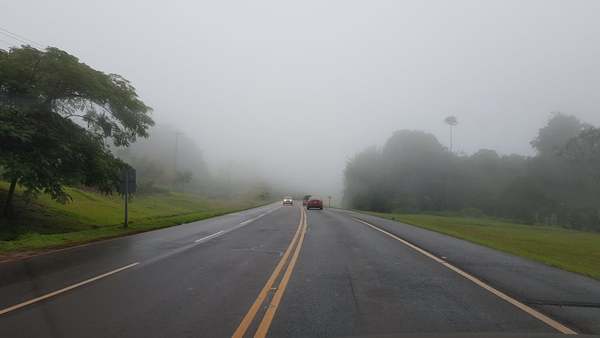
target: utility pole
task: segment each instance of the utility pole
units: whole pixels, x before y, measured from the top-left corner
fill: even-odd
[[[227,196],[230,197],[232,193],[231,180],[231,176],[232,164],[231,160],[227,162]]]
[[[444,121],[450,128],[450,153],[453,154],[453,128],[458,124],[458,120],[456,116],[450,115],[445,118]],[[447,171],[443,173],[444,177],[443,178],[443,208],[447,209],[448,207],[448,173]]]
[[[450,125],[450,152],[453,152],[453,127],[454,126]]]
[[[180,135],[182,135],[184,134],[178,131],[176,132],[175,133],[175,141],[174,160],[174,173],[173,186],[173,190],[176,190],[177,175],[177,167],[178,147],[178,140]]]
[[[458,124],[458,120],[455,115],[453,117],[452,115],[445,118],[444,121],[450,128],[450,151],[452,154],[453,150],[453,128]]]

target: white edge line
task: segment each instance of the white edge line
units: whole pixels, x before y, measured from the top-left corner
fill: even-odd
[[[136,262],[113,270],[77,283],[32,299],[14,305],[0,310],[0,315],[2,315],[24,307],[47,299],[69,291],[82,286],[112,275],[140,264],[140,262]],[[216,233],[199,239],[195,241],[197,243],[226,233],[234,230],[240,227],[240,225],[244,225],[260,218],[277,209],[275,208],[259,215],[259,216],[243,222],[235,227],[225,231],[222,230]]]
[[[136,262],[122,267],[94,277],[77,283],[55,291],[51,292],[39,297],[8,307],[0,310],[0,315],[3,315],[7,313],[21,308],[26,306],[58,295],[90,283],[117,273],[135,266],[139,264],[139,262]]]
[[[222,230],[218,232],[196,240],[195,239],[194,243],[197,243],[205,241],[211,239],[238,229],[241,227],[246,225],[257,220],[278,209],[279,208],[274,208],[255,217],[241,222],[237,225],[231,228],[224,230]]]
[[[219,231],[219,232],[212,234],[202,238],[198,239],[194,241],[196,243],[201,242],[206,240],[211,239],[220,235],[224,233],[224,231]]]
[[[409,247],[443,265],[449,269],[455,272],[505,301],[511,304],[539,320],[563,334],[576,335],[577,332],[554,320],[532,308],[505,294],[480,280],[472,275],[419,247],[389,232],[360,219],[353,217],[353,219],[387,235],[399,241]]]

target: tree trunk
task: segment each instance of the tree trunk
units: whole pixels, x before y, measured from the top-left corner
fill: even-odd
[[[8,218],[8,217],[12,216],[12,210],[13,212],[12,206],[12,202],[14,194],[14,193],[18,179],[14,178],[11,182],[10,185],[3,211],[3,216]]]

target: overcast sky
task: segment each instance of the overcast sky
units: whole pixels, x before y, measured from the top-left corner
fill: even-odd
[[[156,122],[172,124],[195,140],[214,169],[230,161],[241,166],[251,166],[276,183],[286,182],[320,194],[339,194],[345,160],[369,145],[380,145],[397,129],[419,129],[434,133],[444,145],[449,143],[449,132],[442,119],[449,114],[457,115],[460,123],[456,131],[456,149],[469,153],[481,148],[491,148],[503,153],[532,154],[529,142],[553,110],[572,114],[597,126],[600,120],[600,1],[524,1],[324,1],[86,1],[82,0],[18,1],[0,0],[0,27],[46,45],[56,46],[78,56],[82,61],[102,71],[120,74],[132,81],[142,99],[153,108]],[[16,41],[0,34],[0,49]]]

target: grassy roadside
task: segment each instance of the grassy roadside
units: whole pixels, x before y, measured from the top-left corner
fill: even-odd
[[[373,215],[413,225],[438,232],[527,258],[552,266],[578,273],[600,280],[600,233],[587,232],[551,227],[516,224],[485,218],[473,218],[407,214],[397,214],[366,212]]]
[[[162,193],[136,196],[129,204],[129,228],[122,228],[123,210],[122,199],[118,196],[105,196],[92,192],[68,187],[69,193],[73,196],[73,201],[64,205],[53,201],[47,196],[41,196],[29,205],[17,199],[16,209],[19,213],[18,217],[10,223],[4,219],[0,219],[0,260],[9,256],[25,252],[41,251],[81,244],[93,241],[147,231],[204,219],[257,206],[267,202],[250,197],[231,200],[217,200],[191,194],[179,193]],[[6,191],[5,183],[0,181],[0,195]]]

